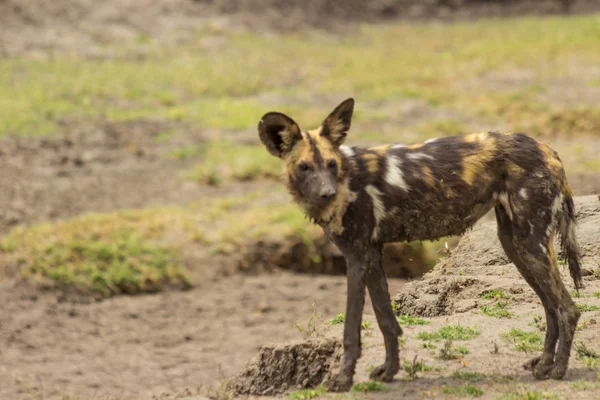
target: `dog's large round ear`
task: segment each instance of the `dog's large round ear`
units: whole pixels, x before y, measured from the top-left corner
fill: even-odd
[[[324,121],[321,130],[321,136],[325,137],[335,146],[340,146],[344,141],[348,131],[350,129],[354,106],[354,98],[349,98],[336,107]]]
[[[260,139],[270,153],[278,157],[283,158],[290,152],[297,141],[302,139],[301,131],[297,123],[289,117],[284,114],[277,112],[269,112],[263,116],[258,125],[258,130]]]

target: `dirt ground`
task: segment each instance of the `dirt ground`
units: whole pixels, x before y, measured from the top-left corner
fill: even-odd
[[[504,255],[496,235],[496,226],[492,220],[476,224],[474,229],[463,236],[459,245],[430,272],[420,280],[404,284],[392,301],[398,306],[397,313],[426,318],[427,325],[403,325],[405,342],[401,347],[401,357],[410,362],[416,357],[435,369],[420,373],[417,380],[409,380],[405,372],[400,372],[396,380],[388,386],[390,393],[371,393],[368,398],[384,399],[403,398],[448,398],[447,388],[469,383],[484,391],[480,398],[496,399],[506,393],[547,392],[559,397],[516,396],[517,399],[544,398],[596,398],[600,393],[600,386],[593,384],[597,379],[597,372],[583,364],[573,351],[568,374],[562,382],[535,381],[531,373],[520,366],[535,355],[515,348],[514,344],[500,336],[514,328],[545,334],[544,319],[535,320],[544,315],[540,300]],[[291,347],[265,348],[257,359],[258,364],[250,364],[247,370],[233,381],[233,386],[239,393],[262,394],[276,394],[283,384],[291,384],[292,388],[304,387],[301,378],[308,367],[303,363],[311,357],[298,355],[293,362],[286,362],[286,354],[304,353]],[[585,287],[576,303],[599,307],[600,298],[594,295],[600,288],[598,281],[590,272],[600,267],[598,256],[600,245],[600,199],[596,196],[577,197],[579,236],[584,263]],[[418,339],[419,332],[433,332],[447,325],[475,328],[481,332],[470,340],[455,340],[453,346],[465,345],[469,354],[450,360],[439,359],[443,341]],[[373,316],[367,311],[365,318],[372,326],[363,330],[362,355],[357,366],[355,381],[367,381],[369,369],[383,362],[385,356],[382,339]],[[583,311],[575,342],[595,349],[600,343],[597,333],[597,326],[600,310]],[[493,304],[497,300],[482,298],[482,294],[490,290],[503,291],[508,303],[507,309],[513,314],[511,318],[498,318],[482,314],[481,306]],[[323,324],[314,335],[315,339],[330,338],[340,340],[342,333],[342,325]],[[328,342],[309,342],[317,355],[331,346]],[[568,290],[574,289],[566,267],[561,271]],[[313,375],[320,376],[319,382],[327,381],[331,366]],[[265,380],[265,376],[287,376],[287,381],[277,385],[277,379]],[[278,371],[271,371],[268,364],[259,362],[269,358]],[[339,355],[339,351],[332,354],[330,360]],[[430,348],[423,348],[423,343],[428,343]]]
[[[309,27],[327,30],[336,30],[352,28],[356,22],[376,22],[402,19],[409,20],[435,18],[439,20],[468,19],[517,15],[540,15],[568,13],[582,13],[600,10],[600,0],[521,0],[483,1],[441,0],[437,1],[401,0],[381,0],[365,2],[358,0],[339,2],[332,0],[313,0],[300,2],[276,0],[158,0],[113,0],[100,3],[90,0],[58,0],[50,2],[39,0],[1,0],[0,5],[0,55],[30,54],[44,57],[56,51],[76,52],[94,57],[110,56],[102,44],[117,41],[127,42],[138,39],[153,38],[165,44],[176,43],[192,36],[199,29],[208,29],[216,24],[230,29],[255,30],[297,30]],[[136,52],[143,52],[144,47],[138,44]]]
[[[311,316],[317,316],[320,336],[341,338],[341,327],[325,325],[325,321],[345,309],[346,288],[344,276],[298,274],[277,270],[254,276],[239,274],[225,276],[214,273],[215,261],[204,259],[193,267],[211,279],[197,280],[193,289],[130,297],[124,296],[97,301],[88,297],[67,297],[50,287],[31,286],[4,270],[0,274],[0,399],[173,399],[203,395],[221,379],[239,374],[264,344],[304,339],[305,335],[294,323],[306,329]],[[9,138],[0,140],[0,234],[16,226],[71,217],[87,212],[103,212],[117,209],[186,204],[200,198],[240,194],[261,188],[267,191],[274,183],[266,180],[209,187],[180,179],[180,172],[197,162],[198,158],[179,159],[169,156],[173,149],[198,143],[215,132],[195,132],[189,127],[156,119],[117,123],[105,121],[63,121],[58,134],[48,138]],[[559,1],[529,2],[523,6],[475,5],[470,9],[407,7],[402,1],[379,1],[341,11],[335,1],[311,1],[308,13],[275,0],[263,3],[264,9],[255,9],[257,2],[171,0],[114,2],[70,1],[0,0],[0,56],[50,57],[57,52],[77,52],[93,57],[109,57],[102,45],[106,41],[133,40],[145,34],[167,44],[181,41],[197,29],[216,23],[247,29],[295,29],[331,22],[331,27],[344,25],[343,20],[372,21],[423,16],[456,17],[507,15],[525,11],[535,14],[556,13],[562,7]],[[479,305],[472,297],[491,280],[513,279],[497,276],[497,267],[483,284],[454,298],[447,315],[431,314],[431,326],[405,328],[408,340],[402,353],[409,360],[415,355],[438,364],[414,336],[419,330],[434,330],[448,323],[476,324],[483,332],[471,346],[466,370],[514,375],[514,384],[534,385],[531,376],[516,367],[529,356],[512,350],[498,338],[496,320],[471,312]],[[446,362],[442,371],[427,373],[426,377],[407,384],[397,379],[392,385],[394,392],[377,396],[419,398],[425,392],[455,381],[444,377],[463,366],[456,362]],[[378,363],[383,355],[382,343],[368,299],[364,316],[374,327],[365,337],[365,350],[356,380],[365,380],[369,365]],[[503,321],[503,331],[514,326],[530,330],[531,313],[541,314],[540,306],[524,284],[519,285],[523,289],[511,311],[521,318]],[[576,195],[600,194],[599,173],[569,172],[569,180]],[[588,371],[574,358],[568,381],[557,391],[569,394],[570,382],[581,378],[592,379],[595,372]],[[574,2],[573,13],[600,8],[598,1]],[[600,288],[595,282],[586,289],[588,303],[600,305],[600,301],[590,295]],[[390,279],[390,293],[395,294],[407,284],[404,280]],[[494,338],[500,345],[500,352],[490,364],[489,349]],[[582,331],[581,338],[599,345],[591,327]],[[166,129],[178,132],[167,140],[157,139]],[[600,148],[598,141],[584,142],[587,148]],[[590,321],[599,316],[598,311],[583,316]],[[477,260],[473,272],[480,274],[483,270]],[[270,7],[275,7],[273,13],[260,13]],[[491,249],[480,249],[481,253],[489,256]],[[399,296],[408,296],[415,292],[405,291]]]

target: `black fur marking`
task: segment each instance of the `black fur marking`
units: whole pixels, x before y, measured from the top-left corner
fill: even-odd
[[[313,154],[313,159],[316,165],[320,167],[324,167],[325,165],[324,160],[317,146],[315,141],[312,137],[309,132],[305,132],[307,138],[310,145],[311,151]]]

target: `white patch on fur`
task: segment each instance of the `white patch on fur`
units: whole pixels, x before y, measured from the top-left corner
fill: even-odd
[[[508,216],[511,221],[513,220],[513,215],[508,196],[508,193],[504,192],[500,192],[502,193],[494,193],[493,196],[494,200],[498,201],[504,208]]]
[[[434,159],[434,157],[428,154],[422,153],[410,153],[406,156],[412,160],[426,159],[430,159],[430,160]]]
[[[527,200],[528,198],[527,190],[525,188],[521,188],[523,189],[520,189],[519,194],[523,199]]]
[[[544,173],[540,171],[538,171],[534,173],[534,176],[538,178],[542,178],[544,177]]]
[[[379,233],[379,225],[381,221],[386,215],[385,209],[381,197],[382,193],[373,185],[367,185],[365,190],[371,197],[373,205],[373,212],[375,220],[375,225],[373,229],[372,236],[372,240],[377,240]]]
[[[339,147],[339,149],[346,157],[350,158],[356,155],[354,151],[351,147],[344,145],[343,145]]]
[[[423,142],[425,144],[429,144],[434,142],[440,139],[438,138],[432,138],[430,139],[429,139]]]
[[[540,244],[540,247],[543,253],[546,255],[548,254],[548,251],[544,245],[545,244]]]
[[[402,170],[401,169],[401,162],[399,158],[392,156],[388,156],[386,162],[386,171],[384,179],[389,184],[400,188],[408,192],[408,186],[404,179]]]
[[[534,224],[528,221],[528,223],[530,227],[530,235],[533,235],[534,233]]]
[[[559,215],[562,210],[564,196],[561,192],[558,196],[556,196],[552,204],[552,213],[553,217]]]
[[[407,146],[403,144],[396,144],[391,146],[392,149],[404,148]]]

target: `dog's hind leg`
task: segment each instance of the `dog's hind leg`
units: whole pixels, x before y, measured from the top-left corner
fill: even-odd
[[[499,205],[495,208],[498,230],[498,235],[502,246],[509,259],[514,263],[521,274],[538,296],[542,302],[545,312],[547,326],[543,352],[541,356],[534,357],[523,365],[525,369],[532,370],[535,374],[541,378],[547,376],[553,367],[556,346],[559,336],[559,328],[557,316],[554,308],[546,295],[539,285],[534,275],[532,275],[526,264],[522,261],[517,250],[514,245],[513,232],[513,224],[503,206]]]

